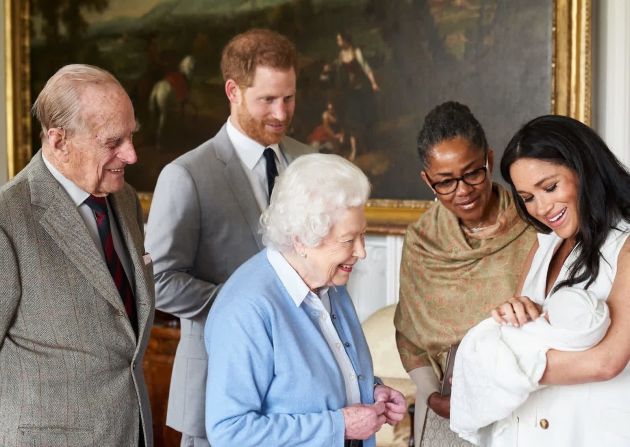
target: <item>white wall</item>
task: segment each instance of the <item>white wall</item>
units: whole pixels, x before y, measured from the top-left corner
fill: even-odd
[[[593,107],[593,125],[620,160],[630,167],[630,2],[626,0],[600,0],[594,2],[593,33],[593,92],[594,96]]]
[[[4,184],[7,180],[8,174],[7,153],[6,128],[6,102],[5,79],[5,71],[6,63],[2,62],[0,65],[0,143],[0,185]],[[4,45],[5,39],[4,2],[6,0],[0,0],[0,8],[3,12],[3,20],[0,20],[0,42],[2,43],[0,46],[0,61],[5,61],[5,49]]]
[[[388,235],[369,235],[366,239],[366,259],[356,264],[349,281],[348,288],[355,305],[360,321],[364,320],[377,310],[389,304],[395,304],[398,300],[399,278],[399,270],[403,239],[402,236]]]

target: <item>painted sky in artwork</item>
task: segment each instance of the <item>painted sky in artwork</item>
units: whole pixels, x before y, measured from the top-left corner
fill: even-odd
[[[165,2],[165,0],[146,0],[140,1],[118,0],[109,0],[109,8],[105,11],[101,13],[86,13],[85,16],[89,23],[93,23],[101,21],[106,21],[122,17],[141,17],[157,5]]]
[[[85,16],[89,23],[105,22],[122,18],[139,18],[150,12],[158,5],[171,4],[169,8],[172,15],[184,15],[202,13],[228,15],[241,12],[256,10],[291,2],[294,0],[109,0],[109,6],[106,11],[98,13],[86,11]],[[362,4],[364,0],[313,0],[312,5],[317,6],[323,4],[329,6],[337,4],[349,4],[358,5]]]

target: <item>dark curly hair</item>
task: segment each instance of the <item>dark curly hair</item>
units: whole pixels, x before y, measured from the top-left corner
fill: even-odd
[[[531,158],[565,166],[575,172],[579,180],[578,202],[579,226],[576,241],[577,258],[570,267],[568,278],[557,285],[554,290],[586,281],[586,289],[591,285],[599,273],[600,257],[600,250],[609,233],[621,219],[630,219],[630,174],[614,155],[603,141],[591,128],[572,118],[556,115],[545,115],[532,120],[524,125],[512,138],[508,144],[501,161],[501,174],[509,185],[520,215],[540,232],[549,233],[551,229],[537,220],[529,214],[523,201],[516,191],[510,173],[510,166],[521,158]]]
[[[418,135],[417,142],[418,153],[423,166],[427,166],[427,160],[431,152],[435,146],[443,141],[458,137],[462,137],[468,140],[477,149],[487,152],[488,146],[484,130],[478,121],[467,106],[454,101],[448,101],[437,106],[428,113],[424,120],[423,126]]]

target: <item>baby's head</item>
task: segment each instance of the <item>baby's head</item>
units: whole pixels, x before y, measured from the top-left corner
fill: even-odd
[[[607,304],[602,300],[598,300],[594,293],[590,291],[575,287],[564,287],[550,295],[546,300],[543,306],[543,310],[546,314],[546,318],[553,327],[577,331],[584,331],[598,324],[608,313]]]

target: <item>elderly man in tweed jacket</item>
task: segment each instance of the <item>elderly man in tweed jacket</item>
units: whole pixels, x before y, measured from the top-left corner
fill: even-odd
[[[71,65],[62,68],[50,79],[38,97],[33,109],[42,126],[42,147],[26,168],[0,190],[0,445],[4,447],[152,446],[152,425],[142,365],[154,313],[154,291],[150,258],[144,254],[141,212],[136,194],[124,181],[125,166],[137,161],[132,139],[136,124],[131,101],[116,79],[98,67]]]

